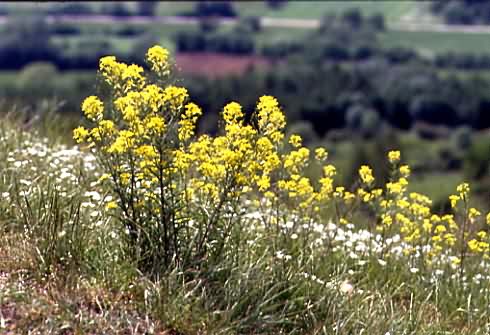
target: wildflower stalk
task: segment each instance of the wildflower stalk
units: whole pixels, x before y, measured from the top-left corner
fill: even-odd
[[[463,282],[464,266],[465,260],[467,247],[466,238],[466,231],[468,223],[468,204],[466,196],[467,195],[463,196],[464,210],[464,217],[462,226],[461,231],[460,244],[461,242],[460,253],[460,265],[459,270],[460,282]]]

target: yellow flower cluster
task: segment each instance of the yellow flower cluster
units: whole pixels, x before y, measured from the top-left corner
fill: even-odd
[[[98,121],[102,118],[104,110],[104,106],[102,102],[103,101],[100,101],[98,97],[94,96],[89,96],[83,101],[82,106],[82,110],[87,118],[92,121]]]
[[[298,135],[292,135],[289,140],[289,142],[293,147],[298,148],[301,146],[302,138]]]
[[[359,170],[360,185],[356,190],[335,185],[336,168],[325,162],[328,155],[324,148],[316,148],[313,153],[303,145],[301,135],[291,135],[288,140],[289,146],[284,143],[286,120],[277,100],[269,95],[260,97],[250,123],[244,120],[245,113],[237,102],[229,102],[222,111],[224,130],[219,136],[196,135],[198,118],[203,113],[198,106],[190,101],[186,88],[160,84],[170,69],[168,51],[158,46],[148,49],[147,60],[159,81],[152,82],[139,66],[120,63],[112,56],[101,58],[99,71],[112,90],[109,103],[104,103],[99,97],[91,96],[83,100],[82,109],[91,127],[77,127],[72,135],[78,143],[87,143],[94,148],[107,170],[106,180],[110,180],[119,199],[107,206],[111,209],[120,206],[128,221],[155,222],[166,224],[171,220],[175,226],[197,217],[207,223],[206,235],[216,229],[216,235],[223,231],[217,224],[224,212],[240,206],[244,194],[250,200],[257,200],[258,206],[274,206],[277,214],[272,223],[292,219],[307,225],[325,220],[327,212],[339,224],[350,222],[351,208],[375,208],[377,229],[384,237],[398,233],[405,244],[403,252],[407,255],[424,254],[423,261],[429,264],[436,255],[449,250],[456,252],[462,265],[466,251],[488,256],[490,240],[484,229],[477,230],[476,226],[483,215],[476,209],[468,206],[470,188],[467,182],[459,185],[456,194],[448,197],[455,214],[438,215],[431,211],[432,202],[427,196],[409,191],[410,167],[402,164],[400,151],[391,151],[386,155],[392,169],[390,180],[376,189],[372,168],[363,164]],[[308,168],[315,164],[323,174],[316,180],[310,177]],[[461,215],[463,224],[459,224],[457,215],[458,203],[464,203],[465,211]],[[422,245],[430,245],[428,251],[423,251]],[[485,219],[490,223],[490,214]]]
[[[190,103],[185,106],[185,111],[182,116],[181,120],[179,122],[179,132],[178,136],[180,141],[185,141],[191,138],[194,134],[195,129],[198,118],[202,113],[201,109],[194,103]]]
[[[162,76],[168,75],[170,71],[169,58],[169,54],[168,50],[157,45],[150,48],[147,53],[147,59],[150,65],[151,70],[158,74]]]
[[[280,109],[277,101],[274,97],[270,96],[262,96],[259,100],[257,107],[258,113],[258,123],[259,131],[264,135],[270,138],[273,143],[277,143],[281,141],[284,136],[283,132],[282,132],[286,125],[286,121],[284,115]]]
[[[359,174],[362,181],[364,183],[368,185],[370,185],[374,182],[374,178],[372,174],[372,170],[369,166],[363,165],[359,170]]]
[[[400,151],[390,151],[388,154],[388,159],[390,163],[394,164],[400,161]]]
[[[99,64],[99,71],[105,82],[109,84],[112,89],[115,96],[119,96],[127,93],[132,90],[144,88],[145,84],[145,79],[143,75],[144,71],[142,67],[134,64],[130,65],[118,62],[114,56],[108,56],[101,58]]]

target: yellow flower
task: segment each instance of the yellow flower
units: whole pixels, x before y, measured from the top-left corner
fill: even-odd
[[[110,174],[104,173],[106,174],[102,174],[100,178],[98,180],[99,183],[104,181],[110,178],[111,177]]]
[[[309,149],[302,147],[301,148],[295,151],[291,151],[289,154],[285,155],[284,162],[284,168],[291,173],[298,173],[300,169],[308,163],[309,159],[309,153],[310,155]]]
[[[433,214],[430,219],[431,221],[435,223],[439,223],[441,220],[440,216],[435,214]]]
[[[107,83],[113,88],[117,95],[121,93],[120,91],[122,87],[123,75],[128,66],[126,64],[117,62],[116,57],[112,56],[107,56],[100,59],[99,64],[99,70],[102,75]]]
[[[478,210],[474,208],[470,208],[469,211],[468,216],[470,220],[471,220],[481,215],[481,214]]]
[[[150,65],[151,70],[161,75],[165,75],[169,73],[169,51],[161,46],[155,45],[148,50],[146,56],[147,61]]]
[[[379,188],[376,189],[372,190],[371,193],[374,198],[378,198],[382,196],[383,190]]]
[[[449,197],[450,203],[452,208],[455,208],[457,204],[457,203],[460,199],[460,196],[456,195],[450,195]]]
[[[194,135],[194,131],[196,126],[197,119],[202,113],[201,109],[197,105],[193,103],[188,103],[185,107],[185,112],[181,115],[181,119],[179,122],[179,131],[178,136],[180,141],[185,141],[189,139]]]
[[[367,192],[366,193],[363,189],[359,189],[358,191],[358,195],[362,198],[362,201],[366,203],[370,202],[373,198],[373,195],[371,193]]]
[[[165,129],[165,123],[164,119],[160,116],[153,116],[149,118],[146,123],[146,128],[157,133],[162,133]]]
[[[183,107],[185,102],[188,98],[188,92],[186,88],[173,86],[169,86],[164,89],[162,100],[169,103],[171,113],[177,113]]]
[[[386,184],[386,187],[388,191],[388,193],[397,194],[402,194],[406,189],[407,184],[408,186],[408,182],[405,178],[401,177],[397,182],[390,182]]]
[[[76,128],[73,131],[73,136],[74,140],[78,143],[84,142],[90,134],[88,130],[81,126]]]
[[[341,186],[339,186],[335,188],[334,197],[338,197],[342,198],[343,196],[343,195],[345,188]]]
[[[393,221],[392,217],[391,216],[386,214],[382,214],[381,221],[382,219],[382,224],[389,227],[390,226],[392,225]]]
[[[144,101],[145,105],[149,107],[152,113],[157,113],[160,109],[163,104],[164,104],[163,95],[162,96],[163,90],[159,87],[154,84],[150,84],[150,85],[145,86],[144,90],[141,92],[141,96]]]
[[[134,64],[133,64],[124,68],[122,72],[121,80],[124,86],[123,91],[127,92],[134,89],[142,89],[145,84],[145,78],[143,75],[144,71],[142,67]]]
[[[258,181],[257,180],[257,185],[259,189],[259,191],[263,192],[267,190],[270,186],[270,180],[269,176],[265,175],[262,175]]]
[[[332,176],[336,175],[336,170],[335,166],[331,165],[327,165],[323,167],[324,176],[327,177],[334,177]]]
[[[123,130],[119,132],[119,135],[109,148],[108,148],[107,152],[110,153],[123,153],[127,151],[132,147],[134,140],[134,133],[128,130]]]
[[[402,165],[401,167],[400,165],[399,172],[400,172],[402,176],[407,177],[409,176],[411,171],[410,172],[410,167],[407,165]]]
[[[150,160],[154,159],[158,157],[158,153],[155,147],[151,145],[142,145],[135,150],[135,153],[139,156],[143,157]]]
[[[396,201],[397,206],[402,209],[408,208],[410,207],[410,203],[406,200],[404,199],[400,199]]]
[[[109,209],[114,209],[118,207],[117,203],[115,201],[111,201],[106,204],[106,209],[111,210]]]
[[[94,96],[89,96],[83,101],[82,106],[82,110],[87,118],[92,121],[96,121],[102,118],[104,107],[103,103],[99,99],[98,97]]]
[[[111,134],[114,132],[115,128],[114,122],[111,120],[103,120],[99,122],[99,127],[105,135],[106,134]]]
[[[478,251],[482,253],[488,253],[490,250],[490,244],[488,242],[480,241],[478,244]]]
[[[243,115],[242,109],[241,105],[235,102],[229,102],[224,108],[223,113],[223,117],[224,121],[228,124],[236,123],[239,121],[238,120],[242,119]]]
[[[388,156],[389,162],[393,164],[399,162],[400,160],[400,151],[390,151],[388,154]]]
[[[451,233],[448,233],[444,235],[445,242],[450,246],[451,246],[455,245],[456,241],[456,239],[455,235]]]
[[[371,168],[369,166],[363,165],[359,170],[359,174],[362,181],[364,183],[369,185],[370,184],[374,181],[374,177],[373,177]]]
[[[102,138],[103,132],[99,127],[95,127],[90,130],[90,140],[93,140],[98,142],[102,141]]]
[[[324,199],[328,199],[331,194],[332,194],[333,190],[333,179],[329,177],[324,177],[319,180],[320,186],[321,184],[320,195],[319,193],[320,198]]]
[[[321,161],[323,161],[327,159],[328,155],[327,151],[323,147],[319,147],[315,149],[315,156],[316,160]]]
[[[121,183],[124,185],[128,185],[130,180],[131,174],[126,172],[122,173],[121,172],[120,177]]]
[[[259,99],[259,103],[257,104],[258,118],[258,123],[259,131],[266,136],[270,138],[272,142],[277,143],[282,140],[284,135],[282,131],[286,125],[285,117],[283,113],[280,109],[277,101],[274,97],[270,96],[263,96]]]
[[[439,235],[446,232],[447,230],[445,226],[443,225],[437,225],[435,228],[434,233],[438,235]]]
[[[265,198],[270,199],[272,199],[276,197],[275,193],[270,191],[268,191],[264,193]]]
[[[470,189],[469,184],[465,182],[457,186],[457,193],[458,191],[460,193],[460,197],[461,199],[465,199],[468,195],[470,191]]]
[[[300,147],[302,143],[302,139],[301,136],[295,134],[290,136],[289,142],[293,147],[298,148]]]
[[[131,123],[137,120],[138,118],[139,110],[133,106],[128,106],[122,111],[123,119],[126,121],[130,123]]]
[[[423,222],[422,226],[424,230],[425,231],[430,233],[432,229],[433,225],[434,224],[431,224],[429,219],[424,219]]]

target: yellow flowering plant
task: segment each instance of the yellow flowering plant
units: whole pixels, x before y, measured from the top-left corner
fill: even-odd
[[[390,180],[384,185],[374,178],[373,169],[363,164],[359,170],[359,183],[351,189],[335,184],[336,168],[326,162],[329,153],[322,147],[309,150],[298,134],[285,138],[286,119],[277,99],[271,96],[261,96],[248,123],[241,105],[233,101],[224,106],[218,135],[197,134],[198,120],[203,111],[191,101],[186,88],[170,85],[171,65],[168,51],[156,45],[147,52],[148,74],[142,67],[122,63],[112,56],[101,58],[99,73],[110,94],[104,98],[90,95],[81,105],[88,125],[76,128],[72,134],[77,142],[86,144],[95,154],[105,173],[101,181],[110,186],[114,200],[105,209],[114,214],[126,230],[131,253],[141,270],[154,274],[178,267],[206,267],[233,253],[238,259],[247,245],[242,241],[262,236],[268,250],[284,258],[284,251],[290,257],[307,253],[321,257],[327,253],[347,252],[339,234],[344,229],[354,234],[358,224],[369,229],[368,246],[361,245],[362,257],[368,256],[388,261],[392,258],[406,257],[411,265],[418,268],[443,269],[449,258],[462,277],[469,255],[489,258],[489,236],[479,225],[484,215],[469,206],[469,186],[463,183],[449,199],[454,213],[433,213],[431,199],[410,189],[410,166],[404,165],[399,151],[387,152],[387,160],[391,167]],[[312,176],[310,167],[315,167],[321,174],[317,179]],[[308,262],[309,257],[302,257],[296,263]]]
[[[82,110],[91,127],[79,127],[74,130],[74,139],[80,143],[86,143],[92,148],[109,177],[107,181],[119,200],[108,206],[108,210],[116,211],[127,232],[132,250],[142,269],[151,272],[167,267],[173,262],[178,263],[182,261],[180,249],[187,236],[182,235],[180,222],[187,219],[183,210],[184,193],[187,174],[182,172],[182,164],[187,160],[189,139],[194,136],[197,120],[201,113],[198,106],[190,102],[186,88],[171,85],[161,86],[168,78],[171,66],[166,49],[156,46],[147,51],[147,60],[149,67],[155,74],[153,82],[146,76],[142,67],[118,62],[114,56],[108,56],[101,59],[99,71],[102,81],[109,89],[110,95],[104,100],[95,96],[87,97],[82,104]]]
[[[202,113],[199,107],[190,101],[186,88],[165,84],[171,68],[167,51],[159,46],[148,49],[147,60],[151,73],[146,76],[141,66],[121,64],[112,56],[101,58],[99,71],[103,83],[109,87],[110,94],[105,101],[97,96],[87,97],[81,106],[89,126],[76,128],[73,135],[77,142],[88,144],[109,176],[106,180],[119,200],[107,208],[116,212],[126,229],[133,252],[143,270],[153,273],[172,266],[194,264],[198,260],[217,259],[225,247],[233,229],[240,229],[240,207],[243,194],[274,194],[283,181],[292,199],[297,195],[302,208],[311,207],[314,199],[309,179],[297,176],[309,159],[309,150],[301,145],[301,138],[297,135],[291,139],[297,149],[281,155],[285,117],[276,99],[269,96],[260,97],[251,125],[244,122],[244,113],[238,103],[232,102],[225,106],[222,115],[224,128],[221,135],[214,137],[204,135],[197,137],[195,133],[198,119]],[[321,159],[326,158],[326,150],[318,149],[317,156]],[[290,173],[286,181],[283,173],[282,168]],[[274,195],[268,199],[278,198]]]

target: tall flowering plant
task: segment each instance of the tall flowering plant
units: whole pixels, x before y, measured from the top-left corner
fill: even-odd
[[[157,46],[148,49],[146,57],[151,73],[147,75],[142,67],[119,62],[112,56],[101,58],[99,73],[111,94],[104,100],[97,96],[89,96],[81,106],[89,126],[74,129],[74,138],[79,143],[87,143],[107,173],[101,178],[107,181],[118,200],[108,205],[108,210],[113,210],[127,231],[129,243],[142,268],[152,272],[178,265],[215,260],[222,254],[234,229],[240,229],[241,200],[244,194],[270,191],[271,179],[282,163],[278,152],[284,136],[285,118],[275,98],[266,95],[260,98],[253,124],[246,124],[241,106],[234,101],[224,107],[222,114],[224,128],[220,136],[212,137],[205,135],[197,137],[195,133],[197,120],[202,113],[198,105],[189,101],[187,89],[168,84],[171,67],[167,50]],[[289,168],[306,158],[304,148],[287,159]]]
[[[474,259],[488,262],[490,241],[480,213],[469,205],[469,186],[462,183],[449,199],[454,213],[438,214],[431,211],[432,200],[426,196],[409,190],[410,167],[402,164],[400,151],[390,151],[387,158],[391,167],[391,177],[387,185],[379,185],[370,166],[360,166],[358,184],[351,189],[335,185],[336,168],[326,162],[328,155],[324,148],[311,149],[304,146],[301,137],[294,134],[285,139],[286,118],[277,101],[273,96],[261,96],[249,123],[245,121],[245,113],[237,102],[231,102],[223,108],[218,136],[196,135],[197,122],[202,110],[190,100],[187,89],[170,84],[172,66],[167,49],[155,45],[147,51],[148,73],[140,66],[121,63],[112,56],[101,58],[99,73],[108,93],[104,99],[97,96],[87,97],[82,105],[87,125],[74,129],[74,137],[77,142],[86,144],[93,151],[105,173],[102,177],[117,200],[106,205],[127,232],[128,246],[140,269],[148,273],[157,274],[176,268],[205,268],[226,259],[235,262],[265,250],[286,260],[298,255],[295,265],[300,269],[317,257],[336,254],[342,256],[373,257],[384,264],[400,257],[408,258],[411,268],[438,271],[456,271],[461,279],[479,265]],[[352,251],[342,238],[347,233],[367,227],[369,239],[367,247],[364,241]],[[265,244],[251,248],[248,243],[259,240]],[[321,173],[315,179],[310,172],[315,169]],[[279,268],[278,275],[286,272]]]

